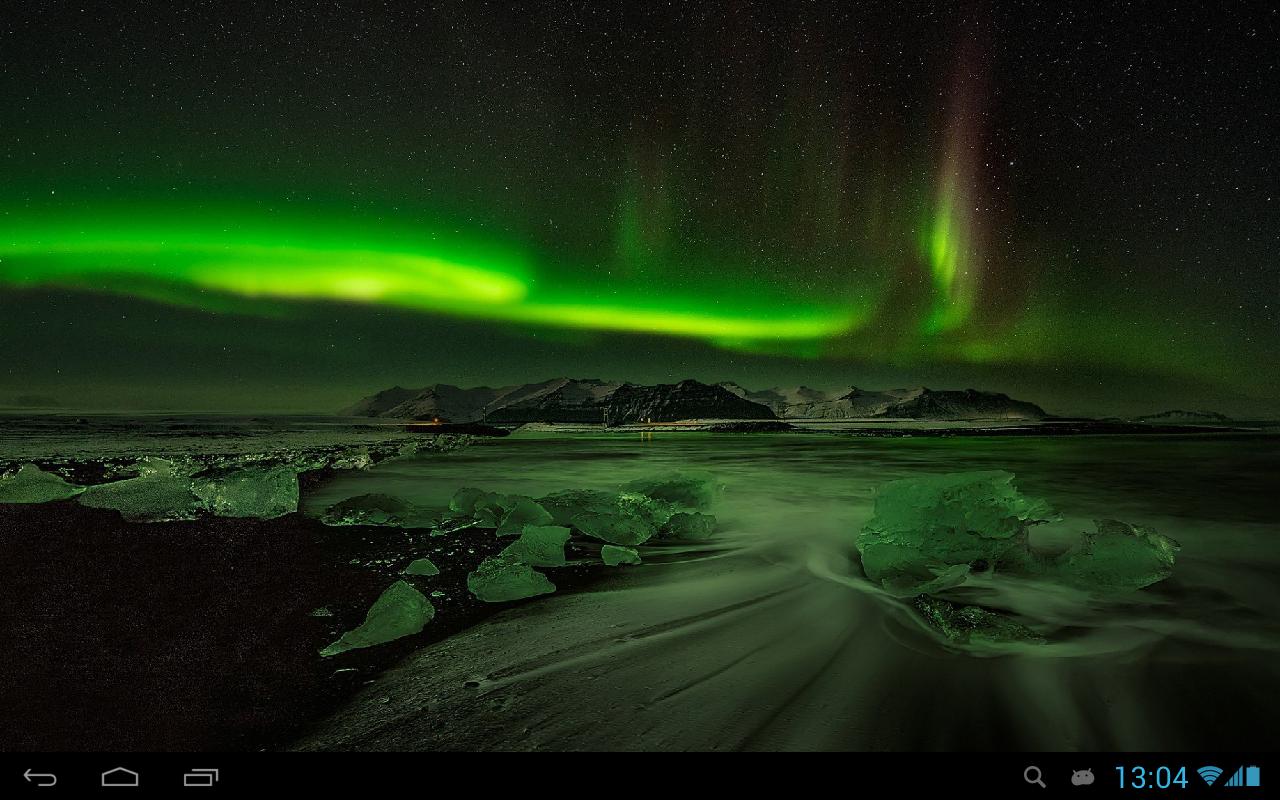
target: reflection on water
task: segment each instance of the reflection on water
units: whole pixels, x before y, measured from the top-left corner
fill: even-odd
[[[656,553],[593,591],[530,603],[417,655],[318,735],[317,744],[354,746],[684,748],[1267,748],[1278,743],[1271,726],[1280,708],[1280,547],[1272,499],[1280,458],[1271,438],[850,439],[807,435],[745,436],[661,432],[651,437],[516,435],[452,454],[403,461],[344,477],[308,500],[313,511],[355,493],[386,492],[440,508],[464,484],[535,496],[563,488],[608,488],[643,475],[688,468],[711,470],[727,487],[716,512],[722,529],[710,551]],[[1021,643],[960,650],[942,640],[911,609],[861,578],[852,538],[870,516],[874,488],[921,471],[1011,470],[1025,493],[1046,498],[1070,519],[1115,518],[1152,527],[1182,543],[1173,579],[1124,598],[1104,598],[1041,582],[986,575],[961,588],[955,599],[1006,610],[1049,639],[1047,644]],[[368,705],[412,674],[414,689],[390,708]],[[590,687],[568,697],[568,685]]]

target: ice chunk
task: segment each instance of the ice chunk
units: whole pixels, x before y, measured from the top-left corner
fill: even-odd
[[[712,515],[695,512],[680,512],[671,516],[662,529],[661,536],[667,538],[686,540],[705,540],[712,536],[716,523],[716,518]]]
[[[56,474],[44,471],[34,464],[24,464],[16,472],[0,477],[0,503],[42,503],[68,499],[82,492],[83,488],[66,481]]]
[[[616,545],[634,545],[643,543],[653,536],[656,531],[653,527],[640,518],[606,513],[582,513],[574,516],[570,522],[571,526],[585,535]]]
[[[1175,555],[1181,548],[1176,541],[1144,526],[1137,526],[1115,520],[1097,520],[1095,532],[1083,534],[1080,544],[1048,564],[1044,574],[1076,587],[1105,592],[1138,590],[1172,576]]]
[[[911,583],[928,586],[951,567],[964,564],[998,567],[1011,551],[1018,555],[1025,549],[1027,527],[1057,518],[1046,502],[1024,496],[1013,485],[1014,475],[999,470],[924,476],[893,481],[883,485],[875,500],[875,515],[856,538],[864,570],[870,579],[895,586],[898,592],[910,592]]]
[[[403,525],[414,510],[412,505],[403,499],[388,494],[372,493],[347,498],[331,506],[321,518],[326,525],[387,525],[398,526]]]
[[[523,563],[532,566],[549,567],[564,566],[566,562],[564,549],[571,536],[570,529],[560,526],[543,526],[531,525],[525,527],[518,539],[501,552],[513,556]]]
[[[190,475],[169,460],[149,458],[138,463],[138,477],[87,487],[77,501],[89,507],[116,509],[129,521],[159,521],[193,519],[203,505],[192,491]]]
[[[1021,642],[1043,644],[1046,640],[1038,633],[1008,617],[977,606],[962,606],[927,595],[921,595],[912,602],[926,621],[948,639],[962,645]]]
[[[620,490],[625,493],[642,494],[656,500],[664,501],[686,510],[703,511],[709,509],[719,494],[721,487],[709,473],[698,471],[685,471],[672,474],[634,480],[623,485]]]
[[[472,487],[465,487],[456,491],[450,501],[450,510],[454,512],[472,517],[480,527],[497,528],[515,502],[514,498]]]
[[[500,536],[519,534],[529,526],[544,526],[552,524],[554,520],[551,514],[531,498],[524,496],[509,496],[509,509],[502,518],[501,524],[497,527],[496,534]]]
[[[340,639],[323,649],[320,655],[329,657],[354,649],[372,646],[421,632],[425,626],[435,615],[435,608],[424,595],[405,581],[396,581],[371,605],[363,625],[342,635]]]
[[[506,495],[498,493],[487,492],[476,500],[474,505],[472,515],[478,526],[488,528],[498,528],[515,503],[514,499]]]
[[[312,463],[304,465],[310,469],[320,469],[329,468],[337,470],[366,470],[373,466],[378,461],[368,447],[356,446],[347,448],[335,453],[319,456],[313,459]]]
[[[504,602],[522,599],[555,592],[556,586],[542,574],[508,553],[486,558],[476,569],[467,575],[467,588],[475,597],[485,602]]]
[[[1060,519],[1043,501],[1023,497],[1012,484],[1013,476],[1005,472],[975,472],[899,480],[885,485],[876,498],[875,515],[857,538],[865,573],[895,595],[906,596],[935,593],[963,584],[970,573],[985,571],[1050,580],[1090,591],[1105,592],[1138,590],[1171,576],[1178,543],[1148,528],[1113,520],[1096,521],[1096,531],[1064,540],[1057,526],[1047,526],[1045,538],[1058,549],[1050,550],[1032,544],[1028,529]]]
[[[192,490],[207,510],[218,516],[269,519],[295,512],[298,506],[299,490],[297,475],[291,468],[282,467],[273,469],[243,469],[218,478],[201,478],[192,482]]]
[[[488,495],[486,491],[471,487],[465,487],[457,490],[451,498],[449,507],[451,511],[469,515],[474,513],[476,504]]]
[[[663,500],[656,500],[643,494],[635,493],[624,493],[617,496],[615,503],[616,511],[625,516],[635,517],[656,530],[662,528],[678,510],[678,506]]]
[[[538,499],[538,503],[551,514],[555,525],[568,525],[574,516],[585,513],[604,514],[618,513],[618,495],[594,490],[566,490],[553,493]]]
[[[601,559],[607,566],[632,565],[641,563],[641,558],[636,549],[606,544],[601,547]]]
[[[470,515],[478,526],[496,528],[498,535],[517,534],[529,528],[553,525],[572,527],[583,534],[612,544],[626,546],[643,543],[681,514],[673,529],[685,538],[705,538],[714,524],[714,517],[680,509],[708,504],[715,493],[715,484],[707,477],[696,474],[678,473],[672,477],[631,482],[628,487],[635,488],[618,494],[594,490],[571,490],[556,492],[534,500],[520,495],[505,495],[474,488],[459,489],[449,504],[455,512]]]
[[[423,557],[412,561],[401,573],[412,576],[422,576],[427,577],[439,575],[440,571],[436,565],[428,558]]]

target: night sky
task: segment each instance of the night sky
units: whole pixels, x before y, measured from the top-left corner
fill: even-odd
[[[978,388],[1010,392],[1060,413],[1118,413],[1193,407],[1245,414],[1280,412],[1280,138],[1280,14],[1262,4],[1087,3],[552,3],[513,7],[472,1],[430,4],[127,4],[34,3],[8,7],[0,20],[0,399],[47,395],[70,407],[328,411],[388,385],[524,383],[559,375],[653,382],[693,378],[765,385]]]

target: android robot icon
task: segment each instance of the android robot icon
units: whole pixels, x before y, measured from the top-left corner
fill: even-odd
[[[1071,782],[1073,786],[1081,786],[1094,784],[1094,776],[1091,769],[1073,771]]]

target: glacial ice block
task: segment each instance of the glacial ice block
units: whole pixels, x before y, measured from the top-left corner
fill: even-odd
[[[132,521],[165,521],[194,519],[202,504],[193,492],[190,475],[172,462],[163,459],[147,458],[139,462],[137,477],[87,487],[78,497],[78,502],[88,507],[115,509],[126,519]]]
[[[525,527],[519,538],[501,552],[513,556],[523,563],[534,567],[557,567],[566,565],[565,546],[572,535],[567,527],[548,525],[544,526],[530,525]]]
[[[585,513],[600,514],[611,514],[619,511],[617,495],[595,490],[565,490],[552,493],[538,499],[538,504],[551,514],[555,525],[568,525],[574,516]]]
[[[935,593],[963,584],[971,573],[988,572],[1049,580],[1096,592],[1133,591],[1170,577],[1179,544],[1151,529],[1113,520],[1098,520],[1095,533],[1083,533],[1065,549],[1044,552],[1032,546],[1027,532],[1033,526],[1061,519],[1042,501],[1024,496],[1014,487],[1012,474],[996,471],[927,476],[890,482],[876,495],[875,515],[856,539],[865,574],[895,595],[906,597]]]
[[[981,471],[916,477],[892,481],[882,486],[875,499],[875,515],[856,538],[865,573],[874,581],[893,584],[908,595],[911,583],[926,584],[937,580],[939,574],[956,565],[969,564],[981,569],[995,566],[1014,548],[1025,548],[1027,526],[1055,519],[1056,515],[1044,501],[1024,496],[1013,486],[1014,475],[1001,471]]]
[[[620,487],[623,493],[642,494],[654,500],[663,501],[684,510],[705,511],[711,507],[719,494],[721,487],[709,473],[698,471],[685,471],[663,476],[648,477],[631,481]]]
[[[429,577],[439,575],[441,570],[428,558],[423,557],[413,561],[401,572],[406,575]]]
[[[656,530],[662,528],[675,513],[679,512],[679,507],[664,500],[656,500],[643,494],[626,492],[618,495],[615,501],[615,513],[620,513],[624,516],[636,518]]]
[[[709,538],[716,523],[714,516],[690,509],[708,507],[720,488],[709,475],[695,472],[643,479],[627,483],[618,493],[595,490],[563,490],[534,499],[520,495],[506,495],[469,487],[457,490],[451,499],[450,508],[456,514],[470,516],[478,526],[495,527],[499,536],[521,533],[523,540],[502,552],[533,566],[560,566],[564,564],[562,543],[559,551],[543,553],[529,537],[557,527],[565,532],[590,537],[618,547],[633,547],[659,534],[672,538],[695,540]]]
[[[603,563],[608,566],[633,565],[641,563],[641,558],[636,549],[607,544],[601,547],[601,558]]]
[[[517,535],[531,526],[544,526],[551,525],[554,521],[552,515],[544,508],[531,498],[517,495],[509,496],[508,509],[502,517],[501,521],[496,530],[497,536]]]
[[[292,468],[280,467],[272,469],[242,469],[220,477],[195,479],[192,483],[192,490],[209,512],[221,517],[246,517],[270,519],[297,511],[299,499],[299,486],[296,472]]]
[[[478,567],[467,576],[467,588],[475,597],[485,602],[507,602],[555,592],[556,587],[548,578],[508,552],[484,559]]]
[[[371,606],[362,625],[343,634],[340,639],[321,650],[321,656],[330,657],[354,649],[376,645],[421,632],[435,615],[435,608],[424,595],[405,581],[396,581]]]
[[[656,531],[653,526],[639,518],[620,514],[596,513],[583,513],[575,516],[570,520],[570,525],[583,534],[611,544],[629,546],[643,543],[653,536]]]
[[[490,493],[476,504],[473,517],[479,526],[487,528],[498,528],[510,509],[512,502],[507,496],[497,493]]]
[[[405,500],[391,495],[379,493],[370,493],[347,498],[329,507],[321,519],[326,525],[385,525],[398,526],[404,524],[414,511],[413,506]]]
[[[16,472],[0,477],[0,503],[43,503],[68,499],[82,492],[83,488],[68,482],[55,473],[44,471],[34,464],[24,464]]]
[[[1045,565],[1045,576],[1084,589],[1107,592],[1135,591],[1172,576],[1175,556],[1180,549],[1178,542],[1147,527],[1131,525],[1117,520],[1097,520],[1095,532],[1083,534],[1079,544]]]
[[[699,541],[709,539],[713,534],[717,519],[713,515],[696,512],[680,512],[671,516],[661,530],[660,536],[664,538]]]
[[[486,497],[489,493],[481,489],[472,487],[465,487],[457,490],[451,498],[449,506],[451,511],[464,514],[473,514],[477,503]]]

